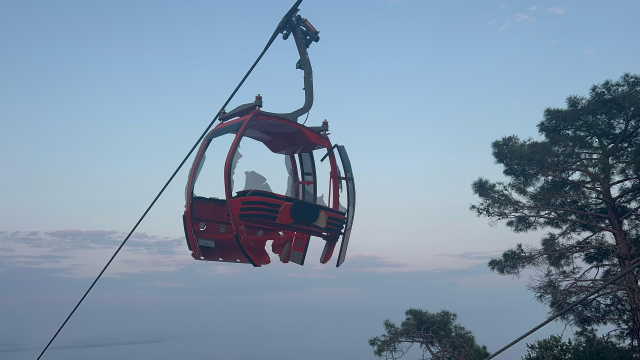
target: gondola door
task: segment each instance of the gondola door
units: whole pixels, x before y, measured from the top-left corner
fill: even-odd
[[[262,231],[246,226],[240,218],[238,213],[234,212],[232,206],[228,206],[228,211],[233,229],[235,242],[246,258],[253,266],[259,267],[270,263],[270,259],[268,254],[265,249],[266,243],[266,239],[270,235],[274,236],[278,233],[275,231]],[[228,200],[233,199],[234,187],[234,183],[233,179],[237,163],[242,156],[238,151],[241,142],[248,127],[252,125],[255,119],[255,113],[244,122],[242,127],[238,130],[238,134],[229,151],[225,165],[225,192]]]
[[[205,162],[208,150],[213,151],[217,158],[216,150],[219,150],[218,141],[223,140],[222,147],[229,139],[221,139],[226,136],[237,140],[237,133],[243,125],[243,121],[230,122],[232,123],[221,124],[211,131],[203,141],[191,168],[185,192],[186,202],[183,223],[188,247],[192,252],[192,257],[197,260],[250,263],[236,243],[230,218],[228,212],[227,199],[219,194],[220,198],[207,196],[206,190],[213,184],[209,184],[210,178],[200,179]],[[224,165],[214,162],[208,164],[210,169],[217,173],[216,166]],[[196,194],[197,186],[206,193]],[[218,179],[219,183],[223,179]]]
[[[344,174],[338,181],[345,181],[347,193],[347,217],[341,243],[339,255],[337,261],[336,267],[339,267],[345,260],[352,226],[355,213],[356,197],[354,178],[350,161],[344,146],[339,145],[335,148],[338,152],[342,165]]]

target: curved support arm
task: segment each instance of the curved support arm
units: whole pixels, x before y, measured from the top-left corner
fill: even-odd
[[[309,57],[307,51],[306,52],[307,45],[303,36],[301,27],[296,25],[292,32],[300,58],[299,62],[296,64],[296,68],[302,69],[304,73],[304,79],[305,101],[302,107],[290,113],[276,113],[275,115],[286,118],[295,122],[297,122],[299,117],[308,112],[311,108],[313,104],[313,82],[312,69]]]
[[[318,31],[307,20],[296,14],[297,10],[292,15],[287,14],[278,27],[279,31],[283,33],[283,38],[286,40],[292,33],[300,58],[296,65],[296,69],[302,69],[304,73],[304,81],[305,101],[302,107],[292,112],[286,113],[264,113],[271,114],[297,123],[298,118],[308,112],[311,108],[313,104],[313,79],[311,63],[306,49],[310,46],[311,43],[319,41]],[[222,122],[237,117],[246,115],[258,108],[262,107],[262,98],[258,95],[255,102],[241,105],[237,107],[228,113],[222,112],[219,117]],[[289,17],[289,21],[285,22],[286,17]]]

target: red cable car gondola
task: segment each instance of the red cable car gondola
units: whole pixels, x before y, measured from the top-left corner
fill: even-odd
[[[305,102],[302,108],[287,114],[261,112],[262,98],[258,95],[253,103],[246,104],[220,116],[221,122],[203,140],[190,171],[186,191],[186,203],[183,219],[188,248],[196,260],[250,263],[257,267],[270,263],[265,242],[272,241],[272,252],[278,254],[282,262],[293,262],[303,266],[311,235],[326,240],[320,260],[323,264],[329,261],[338,242],[342,238],[336,266],[340,266],[345,260],[355,209],[355,190],[352,170],[345,148],[331,143],[328,137],[328,122],[314,128],[298,123],[298,117],[309,112],[313,102],[312,68],[306,50],[313,41],[318,41],[318,31],[306,20],[295,14],[283,29],[283,38],[293,35],[300,57],[296,67],[304,70]],[[271,153],[282,155],[288,177],[285,194],[273,192],[263,176],[253,171],[246,172],[245,187],[239,191],[234,188],[234,175],[236,166],[240,160],[239,147],[243,140],[261,142]],[[213,141],[224,135],[234,137],[224,163],[224,198],[203,197],[194,194],[194,189],[205,160],[205,154]],[[328,159],[330,165],[328,202],[326,206],[318,195],[315,151],[321,151],[322,161]],[[343,183],[346,184],[346,208],[339,203]],[[340,157],[341,172],[335,153]]]

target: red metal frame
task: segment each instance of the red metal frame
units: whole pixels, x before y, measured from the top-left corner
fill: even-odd
[[[257,267],[268,264],[270,259],[265,247],[267,241],[272,240],[272,252],[279,255],[282,262],[294,262],[303,265],[310,236],[316,236],[327,241],[320,261],[325,264],[331,257],[346,222],[346,213],[340,210],[339,193],[340,178],[336,159],[326,132],[318,132],[303,125],[256,109],[249,114],[231,121],[219,123],[204,140],[196,156],[190,172],[186,190],[186,202],[184,216],[185,237],[193,258],[197,260],[249,263]],[[273,152],[290,156],[293,172],[297,175],[296,154],[310,153],[314,150],[327,149],[330,167],[330,191],[328,201],[329,207],[301,200],[300,184],[305,185],[304,177],[294,176],[294,197],[257,190],[242,190],[233,195],[231,187],[233,159],[240,142],[246,136],[263,143]],[[224,178],[226,199],[212,199],[195,197],[193,191],[201,162],[214,133],[226,128],[236,134],[225,161]],[[300,220],[299,214],[306,211],[320,214],[315,222]]]

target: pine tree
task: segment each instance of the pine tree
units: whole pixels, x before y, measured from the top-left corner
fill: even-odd
[[[471,206],[471,210],[495,223],[503,221],[513,232],[545,231],[539,246],[517,245],[489,263],[490,269],[504,275],[519,275],[525,268],[537,268],[539,272],[530,285],[538,300],[548,305],[552,312],[562,309],[606,280],[640,261],[640,75],[625,74],[617,81],[608,80],[592,87],[588,97],[568,96],[565,109],[549,107],[537,127],[542,139],[538,140],[508,136],[492,143],[493,155],[497,163],[503,165],[506,180],[493,182],[481,177],[472,184],[473,191],[480,199],[479,203]],[[601,325],[614,325],[617,337],[629,340],[632,347],[640,344],[640,289],[638,271],[628,274],[618,282],[567,314],[563,320],[584,328]]]
[[[383,321],[386,334],[369,339],[369,345],[374,348],[374,354],[378,357],[390,360],[400,359],[417,343],[423,352],[422,359],[439,360],[482,360],[490,355],[486,347],[477,344],[471,332],[460,325],[456,323],[457,314],[444,310],[434,313],[418,309],[409,309],[405,312],[406,318],[399,327],[388,320]]]

